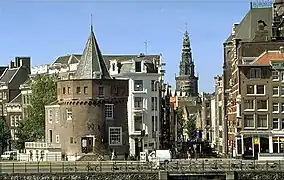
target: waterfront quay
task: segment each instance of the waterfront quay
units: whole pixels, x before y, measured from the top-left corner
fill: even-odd
[[[72,162],[65,161],[59,162],[1,162],[1,175],[0,179],[14,179],[23,180],[27,179],[31,180],[35,179],[39,180],[44,179],[71,179],[69,180],[90,179],[98,180],[105,179],[119,180],[137,179],[166,180],[182,180],[201,179],[232,180],[261,179],[284,179],[284,161],[263,161],[241,160],[228,160],[224,159],[220,160],[216,159],[199,159],[197,160],[187,160],[171,161],[169,164],[158,167],[153,163],[134,161],[94,161],[82,162],[78,161]]]

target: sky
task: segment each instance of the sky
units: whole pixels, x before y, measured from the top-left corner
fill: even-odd
[[[199,75],[199,92],[213,92],[214,88],[214,76],[222,73],[223,53],[223,43],[230,33],[232,28],[233,23],[240,22],[241,20],[249,10],[249,0],[48,0],[0,0],[0,64],[5,65],[16,56],[32,56],[32,66],[52,63],[57,57],[65,54],[78,53],[82,53],[84,47],[90,32],[91,14],[95,33],[101,50],[103,54],[136,54],[146,52],[145,41],[148,41],[147,54],[162,54],[163,60],[166,64],[166,81],[175,87],[175,74],[179,74],[179,65],[181,57],[182,39],[186,23],[190,38],[193,58],[196,66],[196,71]]]

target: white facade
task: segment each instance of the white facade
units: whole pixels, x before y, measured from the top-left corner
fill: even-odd
[[[219,128],[218,124],[217,126],[216,117],[216,103],[214,95],[211,99],[211,113],[210,111],[211,117],[211,125],[212,131],[213,129],[212,136],[211,147],[213,148],[215,147],[217,143],[216,141],[217,137],[215,136],[217,136],[217,132]]]
[[[115,59],[110,61],[110,70],[109,68],[110,75],[118,79],[129,79],[129,86],[128,109],[128,122],[130,153],[132,155],[137,155],[136,149],[141,146],[142,146],[143,151],[153,150],[154,148],[158,149],[160,144],[159,141],[160,130],[159,117],[160,112],[159,109],[160,106],[159,101],[159,94],[158,87],[159,83],[162,79],[162,75],[163,74],[159,73],[161,69],[161,64],[158,69],[158,73],[147,72],[147,67],[142,64],[147,63],[146,58],[139,58],[131,59],[127,61],[121,62],[122,67],[118,73],[117,64],[118,63]],[[145,129],[145,137],[142,139],[141,144],[137,144],[137,139],[141,140],[141,131]],[[136,64],[140,62],[141,69],[137,70]],[[126,68],[127,66],[127,70],[122,68]]]

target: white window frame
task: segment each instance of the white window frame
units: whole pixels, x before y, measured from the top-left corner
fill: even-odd
[[[259,85],[255,85],[255,95],[265,95],[266,93],[266,85],[257,84]],[[263,86],[264,88],[264,93],[262,94],[258,94],[257,91],[257,86]]]
[[[138,92],[140,92],[144,90],[144,81],[140,79],[137,79],[133,81],[133,91]],[[137,90],[135,86],[137,81],[141,81],[142,83],[142,89],[141,90]],[[140,88],[141,87],[137,88],[140,89]]]
[[[279,71],[275,70],[273,71],[272,72],[272,80],[275,81],[279,81]],[[277,76],[277,80],[275,77]],[[274,75],[274,73],[275,73],[275,74]],[[276,74],[277,74],[278,75],[276,75]]]
[[[59,135],[56,135],[56,143],[60,143],[60,139]]]
[[[279,130],[280,128],[280,118],[272,118],[272,129],[275,130]],[[277,119],[278,128],[273,128],[273,125],[275,121],[276,123],[275,119]]]
[[[252,101],[253,103],[253,109],[244,109],[244,111],[254,111],[255,109],[256,104],[255,106],[255,100],[251,99],[247,99],[247,100],[244,101]],[[244,108],[245,108],[245,107],[244,106]]]
[[[52,123],[53,117],[53,109],[49,109],[47,110],[48,114],[47,112],[48,120],[49,121],[47,122]]]
[[[263,116],[261,115],[263,114],[259,114],[257,115],[256,115],[257,129],[267,129],[268,127],[268,113],[266,116],[266,126],[264,127],[259,127],[258,121],[258,115],[259,115]]]
[[[15,117],[16,116],[12,115],[10,117],[10,123],[11,127],[14,127],[15,125]]]
[[[55,110],[55,117],[56,123],[59,123],[59,117],[60,115],[59,110]]]
[[[268,107],[269,105],[268,100],[264,100],[262,101],[266,101],[266,109],[258,109],[258,107],[257,107],[257,111],[268,111]],[[257,99],[256,101],[256,105],[257,105],[257,101],[262,99]]]
[[[108,131],[109,139],[109,145],[116,146],[122,145],[122,127],[109,127],[109,133]],[[119,130],[120,134],[119,132],[119,142],[117,143],[112,143],[111,138],[111,131],[114,130]],[[117,135],[116,133],[115,135]]]
[[[279,104],[279,112],[284,113],[284,102],[280,103]]]
[[[103,86],[99,86],[98,89],[98,96],[100,97],[104,97],[105,95],[105,88]],[[101,87],[103,91],[102,90],[102,94],[100,91]]]
[[[17,115],[17,117],[15,114],[14,119],[15,119],[14,122],[15,123],[14,126],[17,127],[18,127],[19,123],[19,116],[21,115]]]
[[[279,88],[280,90],[279,86],[273,86],[273,87],[272,91],[273,89],[272,94],[272,96],[277,97],[280,95],[280,91]],[[273,94],[274,93],[274,89],[275,91],[277,87],[277,91],[278,93],[277,94]]]
[[[143,130],[143,114],[141,113],[136,113],[133,115],[134,127],[134,132],[139,132]],[[136,118],[134,117],[141,117],[141,126],[142,124],[141,130],[136,130],[135,126],[136,128]]]
[[[3,92],[3,100],[6,100],[7,98],[7,92]]]
[[[72,108],[66,108],[66,119],[68,120],[72,120],[73,116]]]
[[[108,119],[113,119],[114,117],[114,104],[105,104],[105,118]]]
[[[244,118],[244,128],[246,129],[250,129],[255,128],[256,125],[255,118],[256,120],[255,115],[249,114],[245,114],[244,117],[246,116],[252,116],[253,118],[253,126],[245,126],[245,120],[247,119]]]
[[[273,113],[279,113],[279,107],[279,103],[274,103],[272,105],[272,109]],[[275,105],[277,104],[278,110],[278,111],[273,111],[274,107],[274,106],[277,107]]]
[[[278,88],[280,88],[279,92],[279,96],[280,94],[283,98],[284,94],[284,85],[282,85]]]
[[[251,85],[248,85],[246,87],[246,91],[247,91],[246,94],[249,95],[255,95],[256,93],[256,89],[255,85],[252,85],[251,86],[253,86],[253,92],[254,90],[253,94],[249,94],[247,90],[248,88],[248,86],[249,86]]]

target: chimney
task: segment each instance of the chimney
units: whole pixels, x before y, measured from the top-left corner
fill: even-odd
[[[282,45],[280,48],[280,52],[281,54],[284,53],[284,47]]]
[[[10,69],[14,68],[15,67],[15,63],[12,61],[10,61],[9,68]]]
[[[240,23],[234,23],[232,29],[232,35],[234,36],[236,33],[236,29],[239,24]]]

